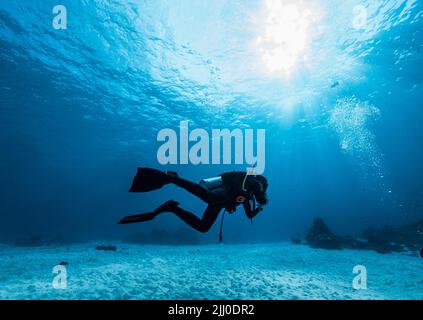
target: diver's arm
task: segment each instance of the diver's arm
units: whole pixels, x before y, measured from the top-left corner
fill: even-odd
[[[252,209],[251,210],[251,206],[249,201],[247,200],[243,202],[243,205],[246,216],[250,219],[254,218],[257,214],[261,212],[264,209],[260,206],[256,207],[258,208]]]

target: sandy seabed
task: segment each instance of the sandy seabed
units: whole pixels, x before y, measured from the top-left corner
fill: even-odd
[[[0,299],[272,299],[423,299],[423,258],[405,254],[392,254],[384,255],[369,251],[344,250],[340,251],[319,250],[300,245],[293,245],[289,243],[242,245],[169,246],[139,245],[120,243],[105,243],[117,246],[117,251],[99,251],[95,249],[99,242],[73,245],[26,248],[0,246]],[[53,267],[66,261],[67,289],[55,289],[52,284],[54,278]],[[352,268],[357,265],[364,265],[367,270],[367,290],[355,290],[352,285],[355,275]]]

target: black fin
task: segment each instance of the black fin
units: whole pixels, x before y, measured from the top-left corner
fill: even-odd
[[[127,216],[122,219],[117,223],[119,224],[128,224],[144,222],[153,220],[157,215],[157,213],[155,212],[151,212],[149,213],[139,214],[137,215]]]
[[[154,169],[150,168],[138,168],[137,173],[133,180],[132,184],[128,192],[147,192],[160,189],[165,185],[169,183],[169,178],[168,174],[159,170]]]

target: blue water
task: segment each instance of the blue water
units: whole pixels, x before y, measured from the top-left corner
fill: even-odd
[[[201,215],[205,204],[170,186],[150,194],[129,194],[127,190],[138,165],[178,171],[179,175],[195,181],[226,171],[245,170],[246,165],[188,165],[162,166],[157,163],[157,132],[164,128],[178,129],[179,121],[189,120],[192,128],[266,129],[266,175],[269,179],[269,205],[251,225],[241,212],[226,218],[225,237],[228,242],[277,240],[304,235],[314,218],[321,215],[336,232],[354,234],[368,226],[399,225],[423,218],[423,132],[421,128],[423,88],[423,4],[416,0],[360,1],[356,0],[282,1],[281,7],[270,1],[217,1],[65,0],[60,3],[67,8],[67,30],[57,30],[52,27],[54,0],[0,0],[0,219],[0,240],[13,241],[35,235],[46,237],[62,236],[70,240],[99,239],[122,239],[131,233],[159,229],[169,231],[187,228],[174,216],[164,216],[144,225],[120,226],[115,224],[123,215],[151,210],[169,198],[179,200],[184,207]],[[198,235],[202,241],[217,242],[218,222],[208,235]],[[275,21],[287,11],[293,14],[281,22]],[[364,9],[366,19],[356,15]],[[277,51],[281,41],[283,50]]]

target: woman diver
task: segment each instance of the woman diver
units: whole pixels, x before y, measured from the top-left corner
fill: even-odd
[[[173,184],[184,189],[193,195],[199,198],[208,204],[201,219],[192,213],[185,210],[179,207],[179,203],[173,200],[168,201],[159,207],[153,212],[124,217],[118,224],[125,224],[142,222],[151,220],[162,213],[169,212],[175,214],[187,224],[196,230],[204,233],[208,231],[215,222],[221,210],[224,209],[230,213],[235,212],[237,207],[242,203],[246,216],[250,219],[254,218],[257,214],[263,210],[262,206],[268,203],[266,191],[268,186],[267,179],[261,175],[251,175],[244,172],[227,172],[213,178],[201,180],[200,183],[195,183],[179,177],[176,172],[165,172],[150,168],[139,168],[131,186],[129,192],[147,192],[159,189],[167,184]]]

